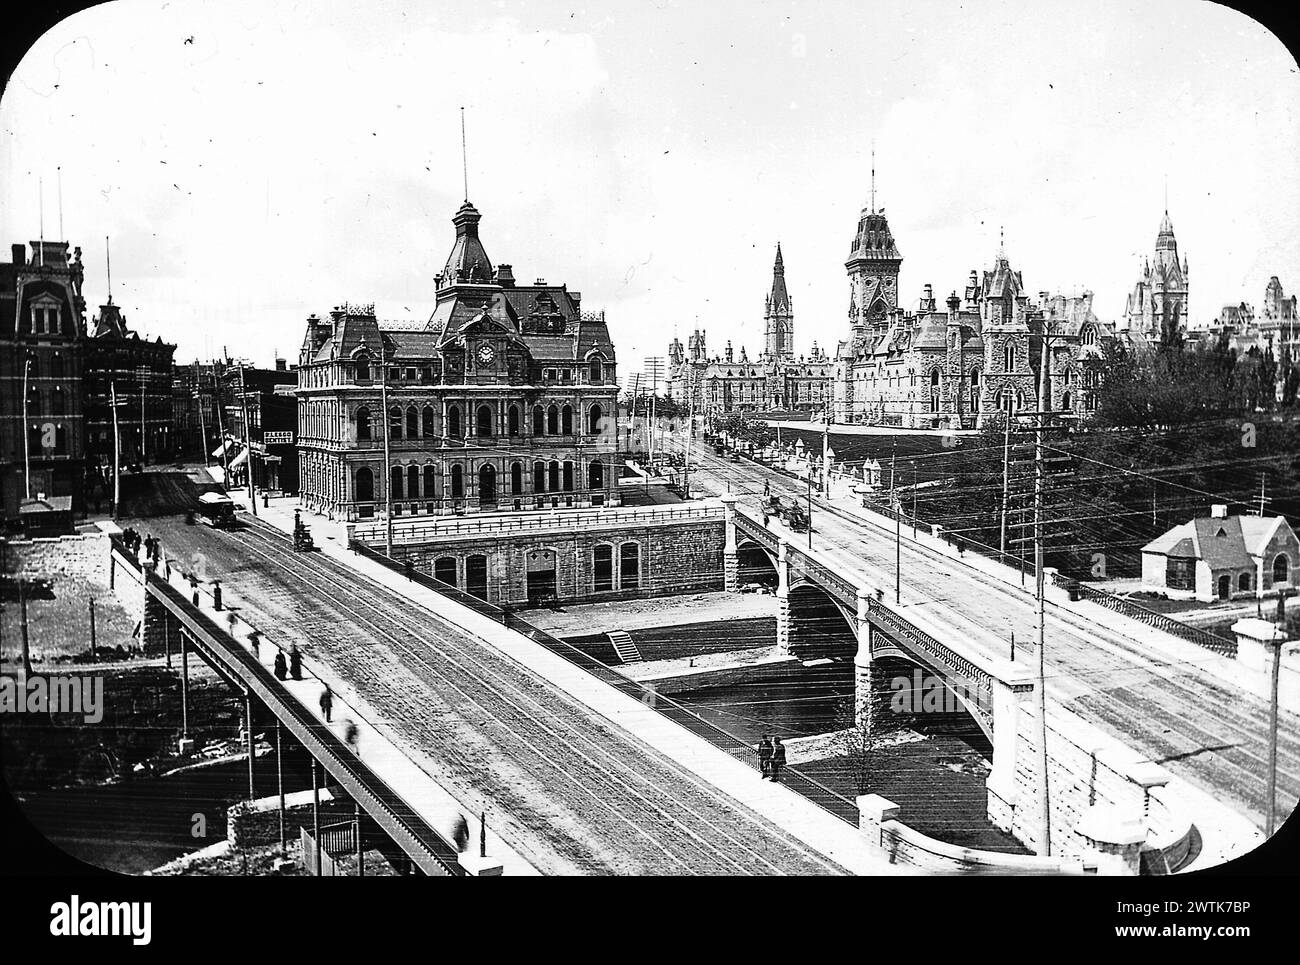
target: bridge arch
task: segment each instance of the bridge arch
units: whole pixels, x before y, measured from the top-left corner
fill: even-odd
[[[738,582],[742,586],[755,583],[774,589],[780,584],[776,558],[764,547],[750,539],[742,538],[737,541]]]
[[[882,634],[873,632],[871,648],[870,694],[859,693],[859,703],[870,697],[872,704],[872,731],[877,732],[906,728],[922,734],[951,734],[960,737],[991,760],[993,753],[993,735],[990,722],[973,707],[962,686],[956,685],[950,676],[921,657]],[[859,688],[867,683],[860,679]]]
[[[858,643],[854,617],[846,612],[843,606],[818,585],[800,580],[790,585],[788,592],[789,618],[789,648],[792,655],[804,660],[827,658],[852,659],[857,653]]]

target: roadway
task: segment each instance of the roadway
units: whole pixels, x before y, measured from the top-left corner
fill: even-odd
[[[1215,678],[1193,659],[1173,660],[1139,640],[1150,628],[1135,625],[1135,636],[1128,636],[1049,601],[1046,622],[1046,667],[1048,696],[1263,827],[1266,798],[1268,707],[1264,701]],[[902,526],[900,613],[919,612],[951,629],[951,640],[990,656],[1009,657],[1011,636],[1015,634],[1017,659],[1031,658],[1026,644],[1036,639],[1037,608],[1032,595],[909,539],[909,526]],[[814,494],[812,502],[813,549],[870,586],[885,589],[885,601],[893,606],[895,582],[895,531],[845,498],[831,506]],[[773,494],[807,500],[806,484],[747,459],[735,464],[716,455],[706,443],[692,445],[693,485],[717,494],[731,490],[741,505],[757,515],[765,481]],[[1300,790],[1300,716],[1283,711],[1279,725],[1278,824],[1294,809]],[[793,545],[807,546],[806,535],[790,535]]]
[[[186,525],[178,518],[127,521],[141,531],[160,535],[169,558],[221,581],[227,601],[279,643],[295,642],[305,655],[332,666],[385,721],[393,737],[452,794],[469,807],[489,806],[497,833],[544,874],[838,874],[844,871],[781,829],[584,706],[547,681],[463,629],[321,553],[295,554],[283,533],[241,514],[248,525],[232,532]]]

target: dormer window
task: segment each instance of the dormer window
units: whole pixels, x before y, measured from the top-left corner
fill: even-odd
[[[370,364],[368,359],[362,357],[357,360],[356,365],[356,377],[357,381],[369,381],[371,378]]]
[[[59,303],[52,299],[44,298],[34,303],[31,308],[30,331],[32,335],[45,334],[59,334],[61,330],[61,313]]]

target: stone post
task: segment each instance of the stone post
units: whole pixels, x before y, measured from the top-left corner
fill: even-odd
[[[778,558],[777,562],[778,582],[776,594],[778,605],[776,634],[778,650],[784,655],[790,655],[790,611],[788,595],[789,591],[789,568],[788,559],[789,545],[787,540],[781,539],[778,545]]]
[[[1017,756],[1022,747],[1021,734],[1022,708],[1032,700],[1036,679],[1033,673],[1009,661],[1000,663],[1001,673],[992,675],[993,703],[993,754],[991,771],[986,781],[988,818],[995,826],[1008,833],[1012,832],[1016,810],[1019,801]],[[1032,749],[1025,744],[1026,754]],[[1024,767],[1031,767],[1027,760]]]
[[[726,592],[737,592],[739,588],[739,566],[736,535],[736,495],[728,493],[721,496],[724,507],[724,525],[725,531],[724,554],[724,588]]]
[[[874,706],[873,672],[871,652],[872,629],[868,615],[870,593],[860,587],[857,592],[856,611],[856,625],[857,647],[855,655],[855,725],[869,736],[874,732],[875,719]]]
[[[1140,872],[1140,854],[1147,835],[1141,813],[1124,813],[1109,805],[1094,805],[1083,813],[1074,830],[1084,840],[1084,864],[1096,864],[1098,875],[1125,876],[1137,876]]]

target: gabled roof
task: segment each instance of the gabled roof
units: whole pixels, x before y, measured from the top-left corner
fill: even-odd
[[[1142,552],[1173,557],[1204,560],[1212,570],[1249,568],[1254,565],[1252,557],[1261,555],[1278,530],[1284,526],[1290,528],[1285,517],[1267,517],[1240,515],[1225,517],[1203,517],[1175,526],[1143,547]]]

